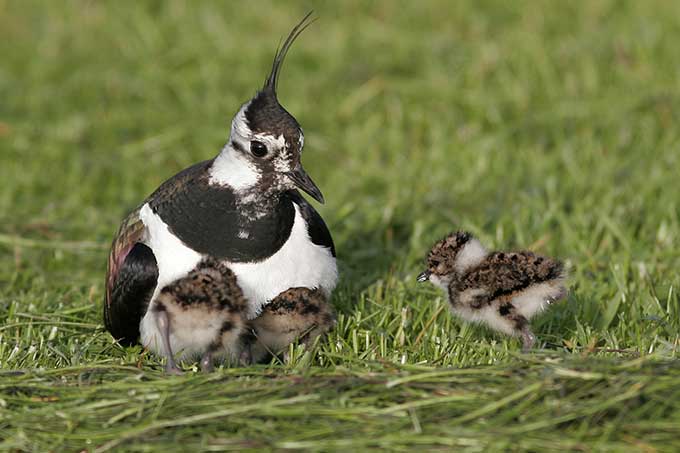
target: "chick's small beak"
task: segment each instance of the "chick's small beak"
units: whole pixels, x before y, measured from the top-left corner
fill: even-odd
[[[419,274],[417,278],[417,282],[424,282],[429,280],[431,273],[431,271],[427,270],[425,270]]]
[[[299,164],[294,170],[286,173],[287,176],[293,181],[296,186],[311,196],[320,203],[324,204],[324,198],[320,190],[317,186],[305,171]]]

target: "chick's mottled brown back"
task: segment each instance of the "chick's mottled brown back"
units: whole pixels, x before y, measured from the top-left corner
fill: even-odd
[[[451,289],[460,292],[474,288],[485,288],[490,300],[505,294],[508,294],[525,289],[532,285],[563,278],[564,270],[562,263],[554,259],[537,255],[530,251],[507,252],[498,251],[491,253],[478,265],[451,281]]]

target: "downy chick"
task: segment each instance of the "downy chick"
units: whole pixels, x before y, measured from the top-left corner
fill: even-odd
[[[202,371],[206,372],[213,371],[213,360],[228,360],[234,362],[239,359],[243,348],[243,337],[246,331],[247,321],[247,303],[232,271],[226,266],[211,258],[205,258],[185,277],[178,279],[161,289],[153,308],[160,338],[156,338],[148,345],[152,350],[166,357],[166,372],[174,374],[182,373],[175,363],[174,353],[179,353],[182,358],[199,357]],[[179,351],[177,345],[183,345]]]
[[[535,344],[535,337],[530,328],[529,319],[550,305],[566,296],[565,275],[562,263],[551,258],[539,256],[529,251],[505,252],[498,251],[488,252],[477,239],[467,232],[459,232],[451,234],[434,245],[427,258],[427,269],[418,276],[418,282],[430,281],[448,292],[449,300],[453,312],[466,321],[473,322],[483,322],[496,331],[522,338],[524,351],[530,349]]]
[[[324,334],[334,327],[336,319],[334,310],[327,300],[322,290],[299,287],[289,289],[281,293],[263,308],[262,313],[256,318],[250,321],[253,336],[250,347],[251,360],[255,363],[260,362],[272,355],[284,354],[284,361],[288,346],[297,340],[306,345],[312,344],[316,337]]]

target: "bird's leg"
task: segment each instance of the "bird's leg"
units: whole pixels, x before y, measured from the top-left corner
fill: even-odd
[[[500,316],[504,317],[511,322],[514,330],[521,336],[523,344],[522,350],[525,352],[529,351],[534,345],[536,340],[535,336],[531,331],[528,319],[519,313],[517,311],[512,303],[507,302],[500,305],[499,310],[498,309]]]
[[[532,349],[534,345],[536,340],[535,336],[529,327],[528,321],[523,327],[521,331],[521,334],[523,342],[523,349],[522,347],[523,352],[527,352]]]
[[[241,348],[240,353],[238,359],[238,363],[242,366],[247,366],[253,363],[253,345],[257,340],[255,334],[250,326],[247,326],[245,330],[241,335],[239,339]]]
[[[240,354],[239,359],[239,365],[243,366],[247,366],[253,363],[253,354],[252,354],[250,345],[249,345],[243,349]]]
[[[211,349],[208,349],[203,355],[200,361],[201,371],[205,373],[208,373],[214,371],[212,351]]]
[[[165,372],[168,374],[173,374],[178,375],[183,373],[178,367],[175,362],[172,351],[169,338],[170,332],[170,324],[167,312],[163,305],[158,305],[155,310],[155,320],[158,327],[166,354],[166,361]]]

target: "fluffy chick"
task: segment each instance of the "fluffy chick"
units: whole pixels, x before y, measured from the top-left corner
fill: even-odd
[[[253,336],[250,346],[250,360],[255,363],[259,362],[271,356],[283,353],[285,358],[288,346],[297,340],[306,345],[312,344],[316,337],[324,334],[334,327],[336,320],[335,312],[321,290],[298,287],[289,289],[281,293],[263,308],[262,313],[256,318],[250,321]]]
[[[522,338],[524,351],[530,349],[535,344],[535,337],[530,328],[529,319],[566,295],[564,267],[562,263],[554,259],[537,255],[528,251],[506,252],[498,251],[488,252],[477,239],[467,232],[460,231],[451,234],[434,245],[427,257],[427,269],[418,276],[419,283],[428,280],[447,291],[453,312],[466,321],[487,323],[494,330]]]
[[[161,342],[149,345],[151,349],[167,357],[166,372],[174,374],[181,373],[175,362],[173,351],[180,353],[182,357],[200,357],[201,371],[208,372],[213,370],[213,360],[235,360],[239,358],[243,347],[243,337],[247,328],[247,304],[235,275],[228,267],[211,258],[205,258],[187,275],[162,288],[154,303],[153,309]],[[180,352],[173,348],[173,344],[186,345]]]

